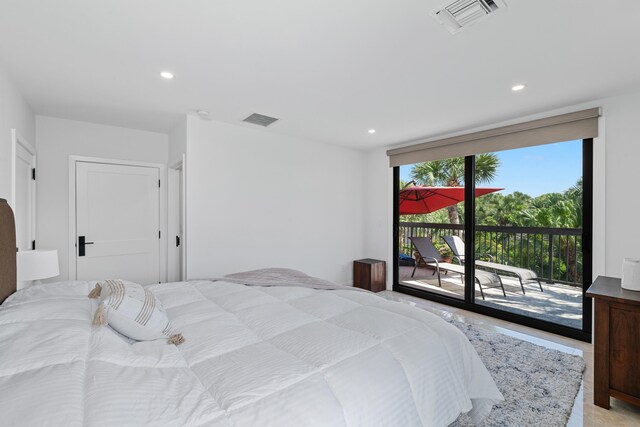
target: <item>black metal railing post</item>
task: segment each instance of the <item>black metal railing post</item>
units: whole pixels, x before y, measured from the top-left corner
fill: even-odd
[[[549,274],[547,283],[553,284],[552,283],[554,282],[553,278],[554,272],[553,251],[553,235],[549,233],[548,238],[548,243],[549,241],[548,250]]]

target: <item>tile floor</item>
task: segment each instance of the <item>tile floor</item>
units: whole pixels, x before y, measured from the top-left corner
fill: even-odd
[[[547,347],[583,356],[586,362],[583,383],[576,400],[568,425],[569,427],[584,426],[592,427],[617,426],[640,426],[640,408],[615,399],[611,397],[611,409],[607,410],[593,405],[593,346],[590,344],[512,323],[456,308],[391,291],[384,291],[379,294],[390,299],[403,299],[413,301],[422,308],[448,319],[453,319],[476,325],[490,331],[501,333]]]

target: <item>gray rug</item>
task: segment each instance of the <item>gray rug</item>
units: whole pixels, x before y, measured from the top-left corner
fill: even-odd
[[[469,339],[487,368],[505,399],[501,404],[494,406],[493,410],[480,426],[486,427],[493,426],[517,427],[522,426],[543,426],[548,427],[565,426],[568,422],[575,399],[581,385],[585,362],[581,357],[550,349],[499,333],[487,331],[476,326],[452,320],[447,320],[462,331]],[[463,414],[451,425],[455,427],[465,427],[474,425],[469,417]],[[402,296],[388,291],[382,291],[379,295],[391,300],[406,301]],[[415,306],[419,308],[425,301],[420,301]]]
[[[472,325],[455,321],[451,322],[465,333],[483,361],[505,399],[501,404],[496,405],[481,426],[542,426],[549,427],[566,425],[570,416],[573,405],[581,384],[585,363],[581,357],[550,349],[498,333],[486,331]],[[470,418],[463,414],[452,426],[459,427],[473,425]]]

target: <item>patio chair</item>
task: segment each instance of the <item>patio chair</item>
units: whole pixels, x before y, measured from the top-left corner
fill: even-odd
[[[523,295],[525,292],[523,282],[537,282],[540,288],[540,291],[543,292],[541,282],[536,273],[532,270],[493,262],[492,258],[489,254],[490,261],[475,260],[476,266],[492,270],[495,272],[500,271],[512,274],[518,277],[522,289]],[[459,260],[460,264],[464,265],[465,243],[459,236],[442,236],[443,239],[455,255],[453,256]]]
[[[450,263],[440,262],[441,255],[432,242],[430,238],[426,237],[409,237],[419,255],[411,276],[413,278],[416,270],[419,266],[427,266],[434,267],[434,272],[438,277],[438,286],[442,287],[440,271],[448,272],[450,271],[460,274],[464,284],[465,266]],[[486,288],[496,288],[499,286],[487,286],[491,284],[498,283],[502,290],[504,296],[506,297],[506,293],[500,277],[497,274],[481,270],[475,271],[475,281],[479,287],[483,301],[485,299],[483,290],[483,286]]]

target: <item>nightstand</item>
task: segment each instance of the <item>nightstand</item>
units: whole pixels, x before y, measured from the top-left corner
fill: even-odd
[[[354,268],[354,287],[357,287],[375,292],[379,292],[386,289],[386,262],[381,260],[371,259],[368,258],[354,261],[353,270]]]
[[[587,291],[586,295],[594,299],[595,306],[594,355],[594,404],[609,410],[610,396],[640,406],[640,366],[638,362],[640,358],[640,292],[621,289],[621,279],[599,276]]]

